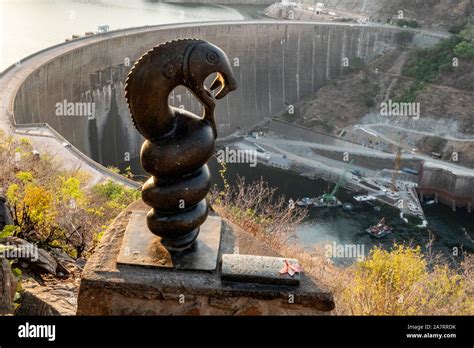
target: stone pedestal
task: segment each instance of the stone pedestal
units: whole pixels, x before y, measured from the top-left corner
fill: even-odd
[[[136,202],[120,215],[105,234],[96,252],[89,260],[83,272],[78,301],[78,315],[277,315],[281,314],[300,315],[324,314],[334,309],[334,301],[331,293],[321,288],[303,273],[299,277],[289,281],[282,280],[290,275],[280,275],[278,271],[281,260],[269,258],[259,258],[245,257],[245,265],[232,266],[232,263],[226,264],[223,278],[222,256],[237,251],[241,254],[274,257],[281,256],[254,237],[212,214],[208,218],[213,228],[203,225],[195,256],[188,254],[182,255],[170,254],[155,238],[150,244],[151,232],[147,234],[139,228],[142,214],[149,208],[141,202]],[[222,224],[219,241],[216,248],[216,226]],[[237,258],[225,257],[235,263]],[[271,274],[277,279],[273,285]],[[257,268],[255,273],[252,267]],[[245,275],[240,277],[239,272]]]
[[[177,269],[182,270],[194,270],[211,271],[216,269],[222,228],[222,219],[218,216],[214,215],[210,215],[200,228],[199,234],[192,247],[183,251],[169,251],[165,249],[161,243],[161,238],[153,234],[147,229],[146,211],[136,210],[132,212],[126,229],[117,260],[118,264]]]

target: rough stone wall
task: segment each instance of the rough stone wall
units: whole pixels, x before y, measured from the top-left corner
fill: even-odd
[[[21,304],[14,314],[20,316],[63,316],[67,315],[71,316],[76,314],[77,308],[77,298],[78,278],[75,285],[70,282],[62,281],[54,281],[54,285],[50,282],[44,285],[39,284],[31,278],[22,279],[22,293]]]
[[[148,294],[144,292],[136,293],[128,292],[121,294],[117,291],[112,291],[104,289],[100,293],[100,301],[94,298],[98,292],[89,290],[81,291],[81,301],[94,303],[94,311],[89,311],[86,315],[185,315],[189,316],[200,315],[248,315],[252,316],[265,315],[329,315],[329,312],[324,312],[309,308],[305,306],[290,303],[281,299],[275,299],[263,301],[247,297],[232,297],[200,296],[186,295],[182,297],[178,294],[172,293],[168,294],[164,293],[158,298],[155,291]]]
[[[14,302],[13,304],[14,297],[17,287],[17,281],[13,273],[12,273],[9,261],[5,257],[0,257],[0,315],[5,315],[12,314],[14,309]]]

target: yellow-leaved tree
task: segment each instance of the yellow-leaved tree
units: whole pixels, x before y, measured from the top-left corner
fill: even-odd
[[[341,300],[349,315],[427,315],[474,314],[474,301],[462,276],[445,265],[437,264],[429,265],[420,247],[412,247],[395,244],[392,250],[385,250],[379,247],[374,248],[366,259],[354,265],[352,275],[345,285],[341,293]]]

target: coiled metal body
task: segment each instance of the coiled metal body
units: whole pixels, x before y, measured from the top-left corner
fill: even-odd
[[[152,208],[147,215],[147,225],[151,232],[161,237],[163,245],[171,250],[181,250],[190,247],[199,234],[199,226],[206,220],[209,208],[206,196],[210,188],[210,174],[207,163],[214,151],[214,143],[217,133],[214,117],[214,96],[204,85],[205,78],[216,72],[217,76],[210,89],[220,88],[215,96],[218,100],[237,87],[228,58],[220,48],[205,41],[193,39],[186,39],[173,41],[157,46],[143,55],[136,63],[129,74],[126,84],[126,97],[136,129],[146,138],[142,146],[140,155],[142,168],[152,176],[142,187],[142,200]],[[204,115],[200,117],[187,111],[173,107],[168,104],[168,97],[172,90],[181,84],[189,89],[204,106]]]

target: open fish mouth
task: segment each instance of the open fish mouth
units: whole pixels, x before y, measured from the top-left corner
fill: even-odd
[[[233,76],[227,76],[223,74],[218,72],[216,77],[212,84],[211,83],[210,89],[214,91],[215,90],[219,88],[220,88],[218,92],[214,95],[216,99],[221,99],[227,95],[229,93],[237,88],[237,84]]]

